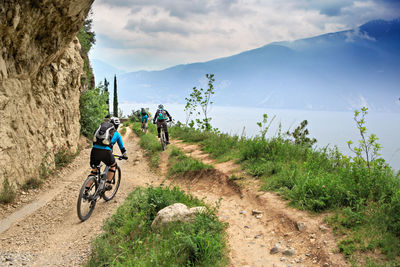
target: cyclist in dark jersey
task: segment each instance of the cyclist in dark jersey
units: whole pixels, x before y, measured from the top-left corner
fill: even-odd
[[[109,145],[101,145],[97,143],[94,143],[91,151],[90,158],[90,165],[92,169],[89,176],[93,175],[93,176],[97,175],[97,170],[96,166],[97,166],[102,162],[108,166],[110,166],[106,183],[106,190],[111,190],[112,188],[111,182],[115,173],[116,168],[117,164],[114,157],[112,150],[113,145],[117,142],[123,157],[127,158],[127,152],[124,146],[121,135],[117,131],[120,124],[119,118],[115,117],[111,117],[109,122],[115,127],[115,131],[112,137]],[[87,184],[87,188],[89,188],[91,184]]]
[[[169,118],[170,121],[172,121],[172,117],[170,115],[167,110],[165,110],[163,105],[161,103],[158,107],[158,109],[155,114],[153,120],[153,124],[156,124],[156,120],[157,122],[157,128],[158,134],[158,138],[160,138],[161,126],[164,130],[166,139],[166,143],[170,145],[169,138],[167,122],[167,118]]]

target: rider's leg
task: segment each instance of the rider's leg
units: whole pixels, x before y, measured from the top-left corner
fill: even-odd
[[[167,143],[169,143],[169,136],[167,123],[165,120],[162,125],[163,129],[164,130]]]
[[[114,164],[111,165],[109,169],[108,174],[107,182],[111,182],[115,174],[116,169],[117,165],[117,164],[115,161]]]
[[[160,138],[161,127],[160,127],[158,123],[157,122],[157,126],[158,138]]]

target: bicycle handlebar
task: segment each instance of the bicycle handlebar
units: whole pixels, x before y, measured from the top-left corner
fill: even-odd
[[[119,160],[127,160],[128,158],[129,157],[125,157],[121,155],[114,154],[114,157],[118,159]]]

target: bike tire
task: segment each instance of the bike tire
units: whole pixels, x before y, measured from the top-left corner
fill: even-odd
[[[85,181],[83,184],[79,193],[77,204],[77,213],[79,218],[82,222],[88,219],[91,215],[95,207],[96,203],[96,193],[98,186],[97,180],[95,176],[89,176]],[[89,182],[89,181],[93,181],[93,183],[88,192],[88,196],[84,197],[86,186]]]
[[[165,133],[163,130],[161,133],[160,143],[161,141],[162,150],[164,151],[166,148]]]
[[[106,202],[112,200],[115,196],[119,188],[121,180],[121,171],[118,165],[113,179],[112,186],[113,186],[112,190],[108,191],[105,191],[102,196],[103,198]]]

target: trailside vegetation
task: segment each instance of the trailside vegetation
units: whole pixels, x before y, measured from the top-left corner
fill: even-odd
[[[89,57],[88,55],[91,48],[95,43],[96,41],[95,37],[95,33],[92,29],[92,19],[90,18],[93,12],[90,10],[89,14],[77,35],[77,37],[81,45],[81,55],[84,61],[84,66],[83,68],[84,74],[82,78],[82,84],[85,89],[93,89],[95,86],[94,75],[90,63]]]
[[[149,158],[150,162],[150,167],[154,169],[158,168],[159,167],[160,161],[160,153],[162,152],[162,148],[158,138],[157,137],[157,130],[156,126],[150,123],[148,123],[148,132],[146,135],[141,129],[141,123],[139,122],[130,122],[129,124],[134,133],[136,133],[140,138],[139,144],[145,151],[145,155]]]
[[[206,89],[201,88],[197,90],[197,87],[193,87],[192,91],[188,98],[185,98],[186,102],[185,109],[187,115],[186,122],[187,125],[191,115],[196,111],[198,107],[201,108],[202,113],[204,118],[201,120],[197,118],[196,121],[198,127],[207,131],[212,129],[210,122],[212,118],[208,114],[210,106],[214,103],[210,100],[215,93],[213,84],[215,81],[214,74],[206,74],[206,78],[208,79],[208,88]],[[193,127],[194,123],[193,120],[190,125]],[[201,113],[199,110],[197,113],[199,116]]]
[[[240,164],[247,173],[262,182],[262,190],[273,190],[290,200],[291,205],[301,209],[319,213],[329,211],[331,215],[327,219],[335,231],[341,238],[338,248],[343,253],[355,264],[365,264],[370,261],[379,264],[397,264],[400,256],[400,172],[395,172],[379,155],[380,146],[377,142],[377,137],[373,135],[366,136],[366,119],[367,109],[363,108],[361,112],[356,111],[354,117],[361,136],[359,148],[353,148],[356,157],[348,157],[339,152],[337,148],[326,148],[319,149],[314,146],[316,139],[310,138],[307,128],[307,121],[303,121],[292,133],[288,131],[284,133],[280,130],[276,136],[269,138],[265,136],[269,127],[267,114],[263,116],[263,121],[258,124],[260,128],[260,136],[249,138],[242,136],[232,136],[223,133],[206,131],[185,126],[180,124],[170,129],[171,137],[199,144],[201,148],[219,161],[233,160]],[[377,251],[381,252],[371,260],[362,254],[367,252],[372,254]]]
[[[203,170],[208,170],[213,169],[213,166],[204,163],[192,157],[186,156],[179,148],[173,147],[169,155],[169,162],[170,166],[168,171],[168,175],[170,176],[174,176],[178,175],[183,176],[189,172],[197,172]]]
[[[94,241],[91,257],[86,266],[190,266],[227,266],[225,235],[225,224],[219,222],[214,209],[208,208],[208,212],[198,214],[193,222],[183,223],[174,223],[157,230],[151,229],[151,224],[159,210],[175,203],[183,203],[189,207],[200,206],[206,206],[203,202],[185,193],[178,188],[156,187],[137,188],[130,194],[124,203],[110,219],[106,221],[103,234]]]
[[[81,117],[80,116],[81,133],[88,138],[92,138],[94,132],[97,128],[104,120],[104,119],[108,113],[108,108],[106,102],[108,97],[108,93],[104,91],[104,87],[101,83],[98,87],[89,90],[83,93],[80,98],[80,105],[79,105]]]

